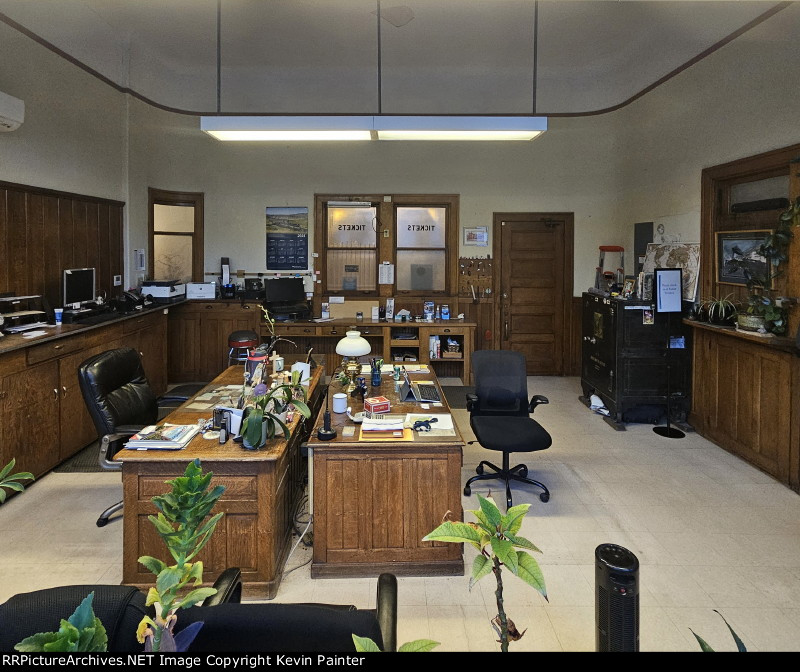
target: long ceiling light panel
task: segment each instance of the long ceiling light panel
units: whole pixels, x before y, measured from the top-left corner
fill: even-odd
[[[478,141],[530,141],[547,130],[547,119],[542,117],[441,116],[201,116],[201,130],[222,141],[365,141],[369,140]]]

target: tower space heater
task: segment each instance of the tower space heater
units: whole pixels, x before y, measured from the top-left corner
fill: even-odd
[[[600,544],[595,551],[596,605],[596,651],[601,652],[639,652],[639,562],[635,555],[625,548],[612,544]]]

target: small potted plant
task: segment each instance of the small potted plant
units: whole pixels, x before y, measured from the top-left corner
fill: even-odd
[[[715,298],[713,297],[705,299],[699,304],[695,311],[696,319],[718,325],[732,325],[737,315],[737,305],[731,298],[733,294],[729,294],[722,298]]]
[[[244,448],[257,449],[276,436],[279,429],[287,440],[290,438],[290,431],[286,423],[286,414],[291,406],[306,418],[310,418],[311,413],[306,401],[307,397],[305,387],[300,383],[301,371],[291,371],[291,383],[279,384],[270,388],[263,382],[253,386],[251,396],[246,402],[241,431]]]

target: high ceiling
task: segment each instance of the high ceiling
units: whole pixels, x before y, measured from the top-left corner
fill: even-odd
[[[717,1],[489,0],[219,0],[0,0],[0,20],[24,31],[116,85],[160,106],[199,113],[302,114],[570,114],[595,112],[618,106],[697,58],[732,39],[752,39],[753,26],[797,18],[799,8],[783,2]]]

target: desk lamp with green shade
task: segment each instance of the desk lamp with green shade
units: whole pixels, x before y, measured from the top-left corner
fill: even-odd
[[[349,380],[349,384],[346,390],[347,394],[351,392],[356,388],[355,381],[356,377],[360,374],[361,368],[357,358],[369,354],[371,350],[371,345],[366,339],[361,336],[361,332],[351,329],[346,332],[346,336],[337,343],[335,350],[336,353],[343,356],[341,367],[345,374]]]

